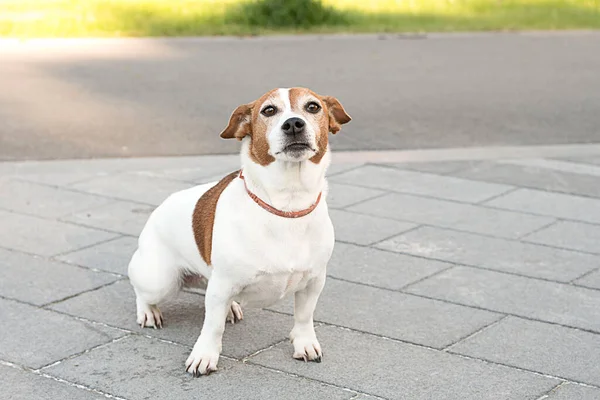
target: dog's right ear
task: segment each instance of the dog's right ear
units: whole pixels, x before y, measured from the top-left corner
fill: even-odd
[[[245,104],[240,106],[235,109],[230,118],[228,126],[224,129],[220,135],[221,137],[227,139],[236,138],[241,141],[246,135],[252,135],[252,129],[251,116],[254,102],[251,103]]]

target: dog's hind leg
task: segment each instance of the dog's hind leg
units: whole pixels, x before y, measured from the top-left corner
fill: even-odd
[[[181,283],[178,269],[173,267],[169,261],[165,259],[160,259],[154,251],[150,256],[138,249],[134,254],[129,265],[129,278],[136,294],[137,322],[141,327],[145,327],[162,328],[163,322],[163,317],[158,305],[166,299],[173,296],[179,291]]]

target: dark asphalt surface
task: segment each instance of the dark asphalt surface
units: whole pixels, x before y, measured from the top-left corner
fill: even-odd
[[[0,41],[0,160],[43,159],[231,153],[238,151],[237,143],[223,140],[218,136],[235,106],[252,100],[273,87],[307,86],[319,93],[337,96],[354,119],[332,142],[336,150],[402,149],[505,145],[526,145],[600,142],[600,33],[572,33],[546,34],[433,35],[425,38],[400,36],[301,37],[244,39],[224,38],[89,40],[16,42]]]

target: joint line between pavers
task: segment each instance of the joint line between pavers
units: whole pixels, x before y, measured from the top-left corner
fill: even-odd
[[[427,299],[440,301],[445,303],[457,305],[471,308],[495,313],[498,314],[504,314],[526,320],[538,322],[562,327],[572,329],[597,335],[600,334],[600,331],[596,331],[591,329],[583,328],[565,324],[549,321],[510,312],[496,310],[479,306],[471,305],[454,301],[449,300],[415,293],[407,292],[402,291],[402,293],[419,297]]]
[[[105,347],[122,340],[131,336],[130,334],[126,334],[122,336],[111,340],[105,343],[100,344],[89,348],[83,351],[75,353],[56,361],[33,370],[34,373],[41,373],[42,370],[61,364],[64,362],[88,353],[97,349]]]
[[[592,288],[577,284],[574,283],[575,281],[586,277],[600,270],[600,267],[596,268],[594,268],[594,269],[583,274],[582,275],[575,278],[568,282],[571,284],[575,286],[579,286],[584,287],[591,289],[600,290],[597,288]]]
[[[376,241],[365,246],[367,247],[375,246],[378,244],[397,236],[409,233],[423,227],[423,225],[418,223],[411,223],[416,225],[412,227],[404,230],[399,231],[393,234]]]
[[[478,335],[495,326],[508,317],[506,314],[501,316],[496,320],[467,335],[459,339],[455,342],[442,349],[443,352],[449,352],[451,348]]]
[[[588,383],[577,381],[572,379],[554,375],[548,374],[533,370],[504,363],[490,360],[483,358],[469,356],[458,353],[452,352],[451,351],[447,353],[466,359],[477,360],[483,362],[515,369],[518,370],[531,373],[548,378],[555,379],[566,382],[578,384],[598,389],[600,389],[600,386],[593,385]]]
[[[374,190],[378,190],[383,192],[361,200],[360,200],[356,202],[345,205],[342,207],[328,207],[335,210],[341,210],[351,212],[347,210],[347,208],[359,205],[365,202],[377,199],[393,193],[389,191],[380,189],[371,189]],[[345,184],[339,183],[333,182],[337,185],[347,185]]]
[[[47,379],[51,379],[60,383],[62,383],[72,387],[74,387],[91,392],[99,394],[107,398],[118,400],[127,400],[127,399],[119,396],[113,395],[109,393],[105,392],[77,383],[65,380],[66,379],[59,378],[49,374],[41,372],[34,372],[36,375],[41,376]]]
[[[495,272],[508,275],[517,276],[522,278],[533,279],[560,284],[568,284],[570,282],[554,280],[551,279],[526,275],[516,273],[472,264],[467,264],[440,258],[430,257],[406,252],[387,249],[379,247],[372,247],[369,245],[362,245],[357,243],[340,240],[336,240],[336,242],[367,248],[373,248],[382,251],[395,254],[399,254],[422,259],[441,262],[455,266],[460,266]],[[570,251],[576,253],[588,254],[591,255],[598,256],[598,254],[580,252],[569,249],[559,248],[551,246],[546,246],[554,249]],[[500,239],[515,242],[516,240],[501,238],[497,238]],[[423,227],[432,227],[429,225],[425,225],[424,223]],[[588,288],[592,290],[600,290],[596,288]],[[383,287],[380,289],[390,290]],[[446,230],[457,231],[451,229]]]
[[[260,349],[249,355],[243,357],[238,361],[245,363],[250,359],[262,353],[275,347],[280,344],[287,342],[290,339],[286,338],[283,339],[272,344],[264,348]]]
[[[553,218],[553,221],[552,221],[537,228],[533,230],[518,237],[518,241],[535,244],[537,245],[538,243],[530,241],[525,240],[527,237],[537,233],[550,227],[556,224],[560,221],[558,218]]]
[[[351,332],[363,334],[385,340],[389,340],[394,342],[412,345],[424,348],[431,350],[439,351],[442,349],[410,341],[403,339],[394,338],[383,335],[361,330],[324,321],[319,320],[315,322],[322,324],[319,326],[328,326],[346,330]],[[270,309],[266,309],[266,311],[283,315],[293,315],[282,311],[274,310]]]
[[[127,280],[126,278],[121,278],[116,280],[99,286],[91,289],[67,296],[61,299],[46,303],[38,307],[45,309],[48,309],[48,307],[56,305],[64,301],[66,301],[87,293],[93,292],[121,282]]]
[[[472,204],[479,205],[480,205],[502,197],[510,194],[520,189],[520,187],[512,185],[509,186],[513,186],[512,187],[501,193],[492,196],[483,200],[478,201]],[[491,183],[489,182],[484,182],[487,183]],[[463,179],[465,178],[461,178],[459,179]],[[477,181],[472,181],[475,182]],[[507,185],[509,184],[504,184]]]
[[[317,382],[326,386],[331,387],[345,391],[350,393],[359,395],[362,394],[370,396],[380,400],[391,400],[386,398],[353,389],[347,387],[341,386],[324,381],[319,379],[307,377],[302,375],[280,370],[257,363],[250,360],[247,364],[251,365],[268,370],[274,372],[287,376],[292,377],[299,379],[303,379],[309,381]]]
[[[326,179],[332,177],[345,173],[353,171],[361,168],[365,166],[367,164],[362,163],[361,164],[347,169],[330,174],[327,174],[326,172]],[[343,164],[341,163],[336,163],[336,165]]]
[[[549,395],[554,392],[561,387],[569,383],[568,381],[565,381],[561,382],[543,394],[537,399],[535,400],[543,400],[549,398]]]

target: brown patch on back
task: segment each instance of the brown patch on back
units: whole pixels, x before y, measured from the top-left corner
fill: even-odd
[[[228,175],[207,191],[199,198],[194,209],[192,219],[192,226],[195,239],[198,248],[203,259],[207,265],[211,265],[212,241],[215,216],[218,199],[226,187],[239,175],[239,170]]]

